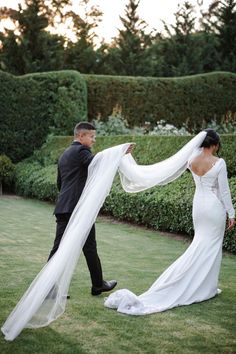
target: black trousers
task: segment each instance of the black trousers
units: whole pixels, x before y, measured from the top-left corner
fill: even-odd
[[[83,248],[83,252],[85,256],[88,268],[90,273],[91,281],[93,286],[98,287],[102,286],[103,279],[101,263],[97,251],[96,237],[95,230],[95,225],[93,225],[86,241]],[[71,214],[56,214],[56,221],[57,225],[56,230],[56,235],[53,247],[49,255],[48,260],[55,254],[60,244],[62,237],[70,218]]]

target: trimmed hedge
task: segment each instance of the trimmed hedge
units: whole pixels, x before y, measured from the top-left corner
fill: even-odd
[[[236,95],[236,74],[220,72],[177,78],[150,78],[86,75],[81,75],[75,71],[65,71],[30,74],[18,77],[0,71],[0,103],[1,107],[0,114],[0,154],[7,154],[15,163],[28,156],[44,142],[46,136],[49,132],[62,135],[71,133],[76,122],[87,119],[87,86],[88,92],[89,120],[93,119],[100,115],[102,119],[107,119],[116,105],[121,106],[123,114],[131,126],[142,124],[146,121],[150,121],[154,126],[157,120],[163,119],[179,127],[187,121],[190,128],[201,126],[203,118],[207,121],[214,119],[220,119],[227,111],[232,111],[233,118],[236,111],[236,103],[234,99]]]
[[[149,136],[134,136],[102,137],[97,138],[97,141],[95,145],[94,151],[97,152],[109,147],[128,142],[135,142],[136,144],[133,154],[136,160],[140,164],[152,164],[163,160],[173,155],[184,145],[193,137],[189,136]],[[229,177],[236,176],[236,135],[221,135],[222,148],[221,149],[219,155],[225,159],[227,163],[228,173]]]
[[[98,137],[97,136],[96,143],[93,148],[93,152],[96,153],[112,146],[128,142],[135,142],[136,144],[133,154],[134,157],[139,164],[151,164],[165,159],[172,155],[176,152],[192,138],[191,136],[125,136],[120,136]],[[38,161],[43,166],[45,166],[57,163],[57,161],[62,152],[70,145],[73,140],[73,136],[50,136],[45,144],[30,157],[26,162],[33,162]],[[219,155],[226,159],[229,177],[236,176],[236,135],[221,135],[222,147]]]
[[[121,220],[125,220],[148,226],[156,229],[174,232],[182,232],[193,236],[192,214],[192,202],[194,191],[194,183],[190,173],[186,173],[177,180],[172,183],[165,186],[156,187],[140,193],[132,194],[125,193],[120,185],[118,176],[113,184],[112,190],[103,207],[102,212],[112,215]],[[41,149],[35,152],[33,156],[18,164],[16,170],[16,192],[22,195],[50,201],[54,202],[57,196],[56,179],[57,166],[56,164],[59,156],[71,142],[74,139],[70,136],[58,137],[51,136]],[[94,152],[100,151],[108,147],[134,140],[137,144],[134,151],[134,155],[137,161],[141,164],[150,164],[165,159],[174,153],[186,143],[192,137],[174,136],[165,137],[161,136],[116,136],[111,137],[98,137],[95,146]],[[221,136],[223,146],[221,156],[224,157],[227,163],[229,175],[233,176],[230,180],[230,185],[235,207],[236,207],[236,172],[235,168],[236,164],[236,137],[232,135]],[[229,251],[236,253],[236,229],[230,233],[226,233],[224,241],[224,248]]]
[[[79,73],[75,71],[63,71],[59,72],[50,72],[46,73],[30,74],[18,77],[0,71],[0,84],[1,88],[0,93],[0,153],[4,153],[12,159],[12,161],[17,162],[26,157],[31,155],[34,149],[41,146],[49,132],[53,132],[61,134],[71,134],[74,126],[78,121],[87,119],[87,94],[85,81]]]
[[[88,112],[89,120],[95,119],[99,116],[103,120],[110,116],[115,106],[120,106],[124,117],[127,120],[131,127],[144,124],[146,120],[155,125],[157,121],[162,119],[180,128],[186,121],[190,128],[201,127],[203,119],[208,122],[214,119],[218,121],[229,111],[236,113],[236,74],[225,72],[214,72],[212,73],[175,78],[154,78],[93,75],[83,75],[86,81],[88,89]]]
[[[150,227],[158,230],[182,233],[186,233],[192,236],[194,233],[192,219],[192,203],[195,187],[191,174],[187,172],[177,180],[165,186],[155,187],[147,191],[133,194],[129,194],[124,192],[118,180],[114,183],[111,192],[107,198],[103,207],[102,211],[107,214],[111,215],[118,219],[132,222]],[[223,245],[225,249],[236,254],[236,229],[230,232],[226,232]],[[230,185],[234,206],[236,209],[236,177],[230,178]]]
[[[42,165],[36,161],[31,163],[27,162],[21,162],[17,164],[15,174],[15,187],[17,194],[24,196],[36,198],[42,200],[55,202],[58,192],[56,182],[57,165],[49,165],[43,168]]]

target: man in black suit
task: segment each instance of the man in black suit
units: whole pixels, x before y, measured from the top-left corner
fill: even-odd
[[[57,226],[56,231],[56,235],[53,247],[50,253],[48,260],[52,257],[57,250],[61,241],[64,232],[69,221],[71,215],[83,191],[87,179],[88,167],[94,157],[92,154],[90,149],[94,143],[96,138],[96,130],[94,126],[87,122],[81,122],[76,125],[74,131],[74,140],[70,147],[66,149],[59,159],[58,166],[57,184],[59,190],[59,194],[54,212],[56,219]],[[101,263],[98,255],[95,234],[95,225],[93,225],[83,248],[83,252],[85,256],[90,274],[92,284],[91,291],[91,295],[98,295],[103,292],[112,290],[117,284],[116,280],[106,281],[103,278]],[[131,152],[133,147],[131,144],[127,151],[127,153]]]

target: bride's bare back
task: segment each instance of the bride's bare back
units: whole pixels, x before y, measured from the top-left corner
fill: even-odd
[[[190,165],[191,169],[196,175],[201,176],[205,175],[215,164],[219,159],[219,158],[212,155],[213,154],[209,154],[205,155],[204,153],[201,153],[200,155],[196,157],[192,160]]]

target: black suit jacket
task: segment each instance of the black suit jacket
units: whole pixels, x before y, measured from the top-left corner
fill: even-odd
[[[67,148],[64,152],[60,157],[58,163],[58,167],[57,184],[59,191],[59,193],[54,212],[56,214],[72,213],[81,195],[85,185],[88,171],[88,167],[94,156],[92,155],[91,150],[87,147],[78,142],[73,142],[71,146]]]

